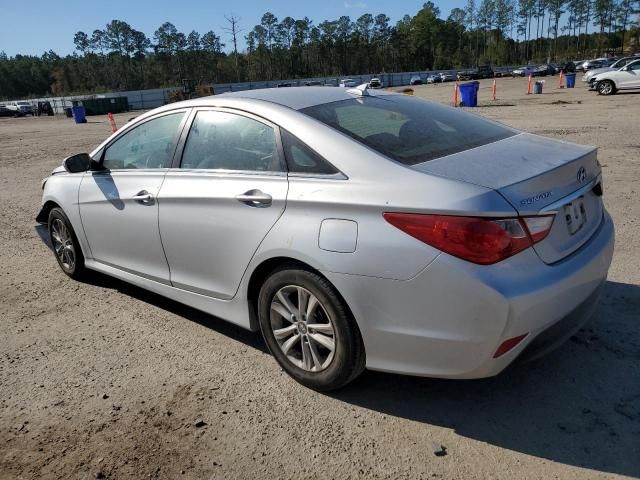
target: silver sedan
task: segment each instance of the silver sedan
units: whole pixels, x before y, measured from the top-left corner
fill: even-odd
[[[260,330],[269,349],[285,371],[302,384],[318,390],[338,389],[368,369],[445,378],[478,378],[496,375],[517,358],[534,358],[559,344],[588,320],[606,278],[613,252],[614,227],[602,203],[603,187],[596,149],[531,135],[440,104],[362,86],[354,89],[314,87],[246,91],[171,104],[141,115],[107,139],[91,153],[71,156],[43,182],[42,208],[36,220],[48,226],[55,256],[64,273],[78,279],[98,270],[252,330]]]

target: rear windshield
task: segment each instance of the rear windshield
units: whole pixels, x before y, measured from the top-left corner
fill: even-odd
[[[517,132],[499,124],[438,104],[403,95],[392,95],[377,97],[371,96],[351,99],[313,106],[300,111],[338,130],[371,148],[397,161],[407,165],[413,165],[490,143],[515,135]]]

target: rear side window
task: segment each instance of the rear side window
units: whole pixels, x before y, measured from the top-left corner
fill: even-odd
[[[293,135],[285,130],[281,130],[284,150],[289,172],[294,173],[314,174],[329,175],[339,173],[336,168],[298,139]]]
[[[126,132],[108,147],[105,152],[103,162],[103,167],[110,170],[129,169],[169,168],[172,160],[179,132],[179,126],[186,112],[181,112],[162,116],[145,122]]]
[[[373,96],[339,101],[306,108],[302,112],[334,128],[392,159],[407,165],[413,165],[497,141],[515,135],[517,132],[499,124],[438,104],[402,95],[390,95],[378,97]]]
[[[254,119],[231,113],[216,111],[199,111],[194,120],[187,139],[182,158],[181,168],[197,169],[249,171],[282,172],[283,168],[277,153],[275,132],[272,127]]]

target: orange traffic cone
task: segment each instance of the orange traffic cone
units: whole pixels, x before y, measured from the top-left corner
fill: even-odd
[[[529,74],[528,80],[527,91],[527,95],[532,94],[532,74]]]
[[[113,133],[115,133],[117,130],[116,124],[112,113],[110,111],[107,115],[111,126],[112,132]]]
[[[454,85],[454,89],[453,100],[454,107],[458,107],[459,106],[458,87],[458,81],[456,81]]]
[[[494,77],[492,89],[493,100],[495,101],[496,99],[496,80]]]
[[[559,88],[564,88],[563,81],[563,72],[564,71],[560,70],[559,81]]]

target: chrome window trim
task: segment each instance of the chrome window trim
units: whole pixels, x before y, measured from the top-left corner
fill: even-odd
[[[348,177],[341,172],[330,174],[309,173],[295,172],[290,172],[288,175],[289,178],[312,179],[333,180],[348,180]]]
[[[240,170],[218,169],[199,169],[169,168],[167,173],[176,173],[198,175],[206,174],[210,176],[224,176],[226,179],[237,175],[241,177],[252,176],[281,177],[286,177],[287,172],[262,171],[252,170]]]

